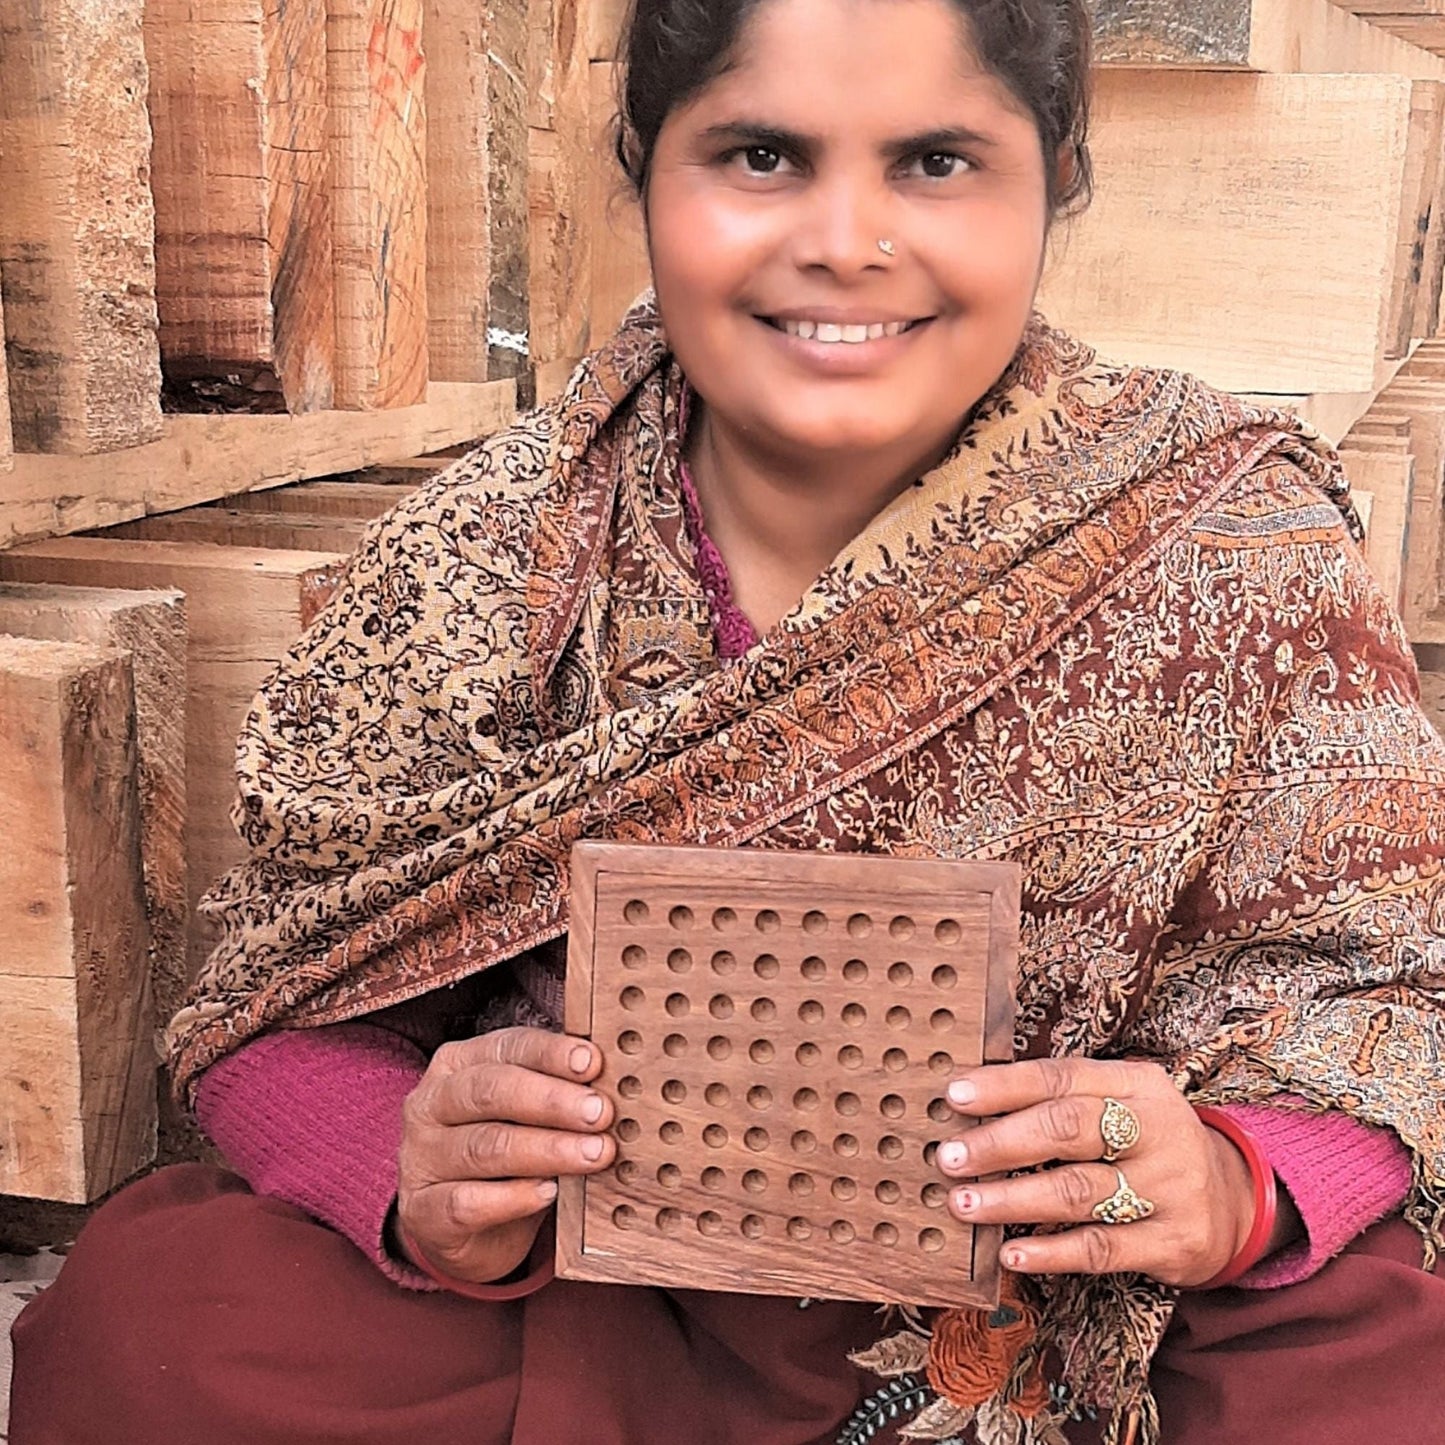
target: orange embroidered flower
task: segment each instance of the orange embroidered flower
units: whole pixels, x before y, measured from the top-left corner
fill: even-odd
[[[1004,1272],[999,1309],[958,1309],[945,1311],[934,1321],[926,1375],[935,1392],[959,1407],[974,1407],[989,1399],[1005,1386],[1022,1351],[1035,1337],[1039,1318],[1036,1308],[1024,1298],[1016,1276]],[[1027,1388],[1027,1399],[1013,1406],[1022,1415],[1022,1405],[1034,1401],[1033,1388]]]

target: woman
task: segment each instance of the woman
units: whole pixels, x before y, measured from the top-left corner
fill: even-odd
[[[241,741],[239,822],[252,854],[211,899],[224,939],[171,1033],[177,1081],[241,1177],[190,1165],[135,1184],[96,1215],[55,1286],[20,1318],[12,1443],[398,1441],[861,1443],[889,1436],[995,1442],[1345,1440],[1434,1438],[1430,1361],[1445,1341],[1443,1286],[1419,1264],[1441,1238],[1440,988],[1445,750],[1418,712],[1407,644],[1361,562],[1334,459],[1287,416],[1249,411],[1184,376],[1111,367],[1030,315],[1051,224],[1086,194],[1087,17],[1079,0],[641,0],[630,22],[622,157],[646,207],[656,290],[554,404],[487,444],[373,528],[335,599],[261,694]],[[991,1120],[945,1143],[937,1161],[960,1219],[1011,1225],[1003,1308],[884,1319],[870,1306],[549,1283],[545,1224],[559,1176],[603,1171],[615,1155],[597,1048],[556,1032],[570,843],[594,836],[1017,860],[1026,879],[1017,1063],[963,1073],[949,1090],[959,1116]]]

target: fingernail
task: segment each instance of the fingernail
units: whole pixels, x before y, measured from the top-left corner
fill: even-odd
[[[956,1190],[953,1196],[954,1205],[959,1213],[970,1213],[978,1207],[978,1196],[970,1190]]]
[[[590,1048],[584,1045],[580,1045],[572,1049],[569,1058],[569,1064],[573,1071],[579,1074],[585,1074],[590,1067],[592,1060],[592,1054]]]
[[[1003,1253],[1002,1260],[1005,1267],[1016,1270],[1023,1268],[1026,1262],[1025,1254],[1021,1250],[1011,1249]]]
[[[966,1080],[955,1080],[947,1087],[947,1096],[950,1102],[957,1106],[965,1106],[971,1104],[976,1098],[976,1089],[973,1083]]]
[[[600,1095],[593,1094],[587,1098],[582,1107],[582,1114],[585,1121],[594,1124],[600,1120],[604,1111],[604,1101]]]
[[[968,1152],[966,1146],[957,1142],[949,1142],[941,1146],[937,1156],[941,1168],[949,1172],[959,1172],[966,1166],[968,1158]]]
[[[536,1193],[543,1202],[550,1203],[558,1196],[558,1183],[554,1180],[539,1181]]]
[[[591,1162],[595,1162],[601,1158],[604,1150],[604,1140],[599,1137],[593,1137],[582,1142],[581,1151],[585,1159]]]

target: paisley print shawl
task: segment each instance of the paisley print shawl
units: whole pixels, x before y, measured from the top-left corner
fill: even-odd
[[[264,1029],[308,1027],[364,1015],[509,960],[565,932],[570,845],[591,837],[1017,860],[1025,881],[1018,1052],[1158,1057],[1200,1100],[1292,1094],[1397,1131],[1417,1160],[1411,1212],[1429,1242],[1440,1238],[1445,1183],[1442,986],[1445,981],[1445,748],[1417,710],[1414,668],[1399,623],[1367,574],[1334,457],[1292,417],[1249,409],[1179,374],[1112,366],[1035,318],[1010,368],[972,414],[950,457],[891,504],[744,659],[720,663],[683,516],[678,455],[683,384],[648,302],[575,375],[565,396],[474,451],[370,529],[335,596],[260,693],[239,743],[237,823],[251,854],[205,902],[220,942],[168,1036],[178,1087]],[[1055,1442],[1069,1409],[1099,1408],[1143,1443],[1155,1437],[1147,1365],[1170,1316],[1170,1293],[1142,1277],[1054,1278],[1036,1286],[1037,1333],[1011,1377],[983,1405],[934,1396],[910,1429],[915,1438]],[[913,1319],[879,1355],[914,1368]],[[1045,1408],[1037,1368],[1059,1361]]]

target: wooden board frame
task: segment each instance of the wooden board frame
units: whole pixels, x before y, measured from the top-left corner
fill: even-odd
[[[558,1275],[593,1281],[935,1305],[997,1305],[1001,1229],[972,1229],[946,1213],[946,1180],[932,1168],[938,1142],[970,1126],[942,1098],[947,1081],[959,1067],[1012,1058],[1021,876],[1016,865],[827,854],[586,842],[573,849],[566,1015],[567,1032],[596,1040],[606,1060],[597,1086],[617,1107],[618,1161],[602,1175],[561,1180],[557,1234]]]

